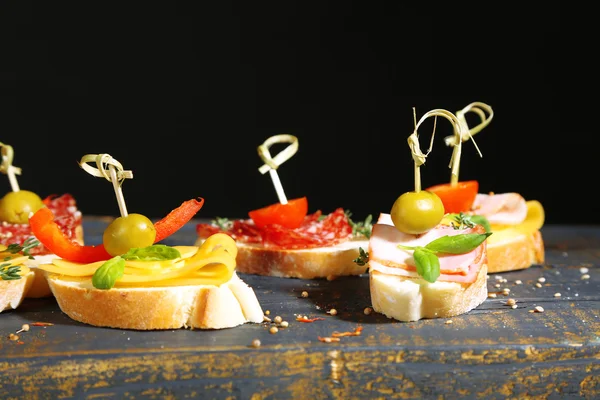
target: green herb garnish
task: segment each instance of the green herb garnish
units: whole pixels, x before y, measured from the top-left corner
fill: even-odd
[[[35,237],[29,237],[24,241],[22,245],[17,244],[15,243],[8,245],[6,250],[3,251],[15,254],[21,252],[26,256],[27,256],[31,259],[35,258],[30,254],[30,250],[35,247],[41,244]]]
[[[213,225],[217,225],[220,229],[225,231],[231,228],[233,224],[233,222],[226,218],[224,218],[216,217],[215,219],[211,221]]]
[[[437,254],[462,254],[467,253],[473,250],[483,243],[492,233],[488,232],[483,234],[460,234],[451,236],[447,235],[436,239],[424,246],[411,246],[397,245],[397,247],[406,250],[414,250],[413,256],[417,270],[417,273],[427,281],[431,283],[436,281],[440,274],[440,264]]]
[[[363,236],[367,238],[370,238],[372,230],[372,215],[368,215],[364,221],[358,222],[354,222],[351,218],[352,214],[349,209],[344,211],[352,228],[352,236]]]
[[[126,253],[121,256],[124,260],[158,261],[171,260],[182,257],[180,253],[177,249],[166,245],[158,244],[142,248],[132,248]]]
[[[369,254],[361,247],[359,247],[359,257],[358,257],[352,261],[360,266],[364,266],[368,264],[369,258]]]
[[[116,281],[123,276],[125,267],[125,260],[120,256],[116,256],[102,264],[95,272],[92,278],[92,283],[95,288],[104,290],[111,289],[115,285]]]
[[[452,225],[455,229],[459,229],[472,228],[476,225],[480,225],[484,228],[486,232],[491,232],[491,226],[487,218],[481,215],[470,215],[466,214],[462,213],[456,214],[448,214],[449,218],[453,219]]]
[[[5,263],[0,265],[0,279],[5,280],[16,280],[21,279],[20,273],[21,269],[19,265],[9,266],[12,264],[8,263]]]

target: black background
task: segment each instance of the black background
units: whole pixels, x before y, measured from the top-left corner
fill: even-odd
[[[189,198],[202,197],[207,201],[197,217],[244,217],[249,211],[278,201],[269,176],[260,174],[256,147],[270,136],[286,132],[299,137],[299,152],[278,170],[287,198],[308,196],[310,212],[320,209],[329,213],[339,206],[350,210],[357,219],[387,211],[399,195],[414,188],[412,159],[406,141],[413,128],[413,106],[418,117],[433,107],[456,111],[476,100],[492,105],[496,117],[475,139],[484,156],[480,158],[471,142],[464,144],[460,180],[478,179],[481,192],[519,192],[527,199],[539,199],[546,209],[546,223],[598,223],[598,213],[580,213],[581,189],[598,168],[580,153],[590,147],[573,142],[586,129],[576,128],[566,110],[575,101],[562,90],[584,80],[579,73],[566,80],[561,22],[564,17],[558,2],[338,2],[165,2],[161,3],[45,2],[1,2],[0,26],[3,54],[0,69],[0,140],[15,148],[14,165],[23,168],[19,186],[42,195],[72,193],[84,214],[117,215],[119,211],[110,182],[86,174],[76,163],[86,153],[109,153],[135,174],[122,184],[128,210],[157,219]],[[440,118],[433,151],[421,169],[423,187],[449,181],[450,150],[441,139],[452,132],[450,124]],[[420,128],[422,149],[427,149],[432,125]],[[6,178],[0,188],[11,190]]]

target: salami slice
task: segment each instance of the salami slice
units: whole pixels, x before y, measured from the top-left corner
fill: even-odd
[[[195,227],[200,238],[205,238],[215,233],[220,232],[228,234],[237,241],[244,243],[261,243],[264,247],[274,249],[305,249],[330,246],[352,239],[352,227],[346,214],[342,208],[339,208],[324,217],[320,211],[307,215],[300,227],[293,229],[286,228],[280,225],[273,224],[258,228],[251,219],[241,220],[236,220],[228,227],[224,229],[214,224],[199,224]]]

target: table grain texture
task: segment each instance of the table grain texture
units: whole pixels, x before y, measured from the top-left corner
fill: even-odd
[[[239,274],[254,289],[263,309],[289,322],[289,327],[274,334],[269,333],[269,323],[249,324],[225,330],[192,330],[136,331],[94,327],[75,322],[62,313],[53,299],[28,299],[18,309],[0,313],[0,399],[55,399],[70,398],[93,399],[183,399],[190,398],[223,399],[420,399],[424,398],[525,399],[600,399],[600,226],[546,225],[542,230],[546,248],[546,263],[525,270],[488,276],[489,292],[499,292],[506,287],[510,289],[510,295],[498,294],[467,314],[447,319],[433,319],[407,323],[391,320],[377,313],[365,314],[364,309],[370,305],[368,276],[341,278],[333,281],[288,279]],[[86,244],[97,244],[109,219],[105,217],[88,217],[83,221]],[[194,244],[196,219],[162,243],[168,244]],[[361,336],[342,337],[340,342],[326,343],[317,340],[336,331],[353,331],[359,326],[363,328]],[[49,321],[53,326],[35,327],[20,334],[20,342],[7,339],[24,324]],[[325,318],[311,323],[296,322],[295,315]],[[508,298],[517,299],[517,309],[505,305]],[[256,337],[263,345],[253,349],[251,343]],[[589,279],[582,279],[582,268],[588,268]],[[545,312],[530,312],[537,306],[542,306]],[[332,307],[339,312],[334,316],[327,313]],[[309,292],[308,298],[301,297],[302,290]],[[540,276],[546,281],[536,287]]]

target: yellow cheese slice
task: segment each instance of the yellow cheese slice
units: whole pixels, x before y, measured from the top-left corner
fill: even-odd
[[[525,219],[522,223],[513,226],[507,225],[492,225],[491,228],[493,234],[487,238],[487,242],[488,246],[492,246],[497,243],[503,242],[522,235],[529,235],[542,228],[545,221],[545,214],[544,209],[540,202],[535,200],[526,201],[527,207],[527,215]]]
[[[182,257],[172,260],[152,261],[126,260],[123,276],[116,282],[115,287],[141,287],[164,286],[193,285],[218,285],[230,280],[234,272],[236,265],[237,246],[234,240],[226,234],[218,233],[208,237],[201,246],[174,246],[180,253]],[[100,261],[87,264],[74,262],[58,258],[53,260],[51,264],[42,264],[38,268],[48,272],[70,277],[91,277],[106,261]]]

